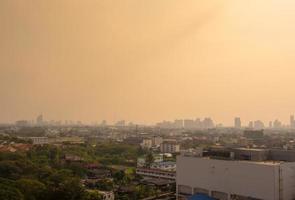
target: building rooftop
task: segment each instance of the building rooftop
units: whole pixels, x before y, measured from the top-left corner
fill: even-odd
[[[259,152],[267,151],[270,149],[262,149],[248,148],[233,148],[237,150],[250,151],[259,151],[257,152],[261,151]]]
[[[217,159],[210,157],[194,157],[192,158],[204,159],[211,160],[215,160],[227,162],[232,162],[249,163],[254,164],[267,165],[272,166],[279,165],[286,162],[282,161],[271,161],[273,160],[265,161],[259,161],[243,160],[231,160],[221,159]],[[181,155],[183,157],[191,157],[193,156],[189,156]]]

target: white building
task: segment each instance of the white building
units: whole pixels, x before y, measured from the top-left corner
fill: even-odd
[[[180,152],[180,145],[175,142],[171,141],[167,141],[163,142],[160,146],[160,151],[163,153],[175,153]]]
[[[50,143],[50,139],[47,137],[29,137],[29,139],[31,139],[34,145],[38,145],[49,144]]]
[[[178,199],[186,199],[186,197],[199,193],[206,194],[220,200],[291,200],[295,198],[295,162],[260,162],[248,161],[226,160],[219,160],[199,157],[179,156],[177,158],[177,189]]]
[[[142,149],[143,148],[147,148],[148,149],[152,148],[153,144],[153,140],[149,138],[145,138],[145,140],[144,138],[141,144]]]
[[[162,179],[166,179],[175,180],[176,176],[175,172],[171,171],[160,170],[158,169],[141,168],[136,168],[136,174],[138,174],[144,177],[149,177]]]

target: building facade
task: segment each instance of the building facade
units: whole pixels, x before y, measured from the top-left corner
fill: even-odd
[[[198,157],[178,156],[177,159],[177,193],[178,199],[185,199],[194,194],[205,194],[220,200],[291,200],[295,198],[295,162],[259,162],[249,161],[227,160],[221,160]]]
[[[167,142],[163,142],[160,146],[160,151],[163,153],[176,153],[180,152],[180,145],[178,143],[171,141],[165,141]]]

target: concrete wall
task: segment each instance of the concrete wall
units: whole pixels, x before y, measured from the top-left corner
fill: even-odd
[[[294,199],[295,197],[295,165],[292,161],[292,163],[284,163],[280,166],[280,170],[282,179],[281,183],[282,183],[281,189],[283,196],[283,200],[287,200]]]
[[[279,200],[279,188],[280,190],[279,180],[280,164],[271,164],[241,161],[232,161],[216,160],[203,158],[179,156],[177,158],[177,185],[185,185],[194,188],[201,188],[209,190],[211,194],[214,191],[227,193],[229,198],[231,194],[260,199],[271,200]],[[284,200],[291,200],[293,196],[290,192],[290,180],[284,178],[285,183],[283,191],[285,191],[284,196],[285,196]],[[283,172],[282,176],[292,177],[290,174],[294,174],[294,170],[286,165],[281,172]],[[294,166],[293,162],[291,165]]]
[[[278,160],[282,161],[295,162],[295,151],[293,150],[283,150],[275,149],[271,149],[270,152],[270,159],[273,160]]]

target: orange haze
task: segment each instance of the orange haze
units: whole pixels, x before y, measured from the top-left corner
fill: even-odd
[[[290,113],[295,113],[295,0],[261,0],[257,1],[237,0],[116,0],[0,0],[0,121],[9,122],[20,119],[33,119],[38,113],[43,113],[47,119],[94,121],[105,119],[109,121],[124,119],[139,122],[151,123],[164,119],[205,117],[210,116],[217,121],[232,125],[233,117],[240,116],[243,121],[248,120],[261,119],[266,121],[278,118],[286,122]]]

